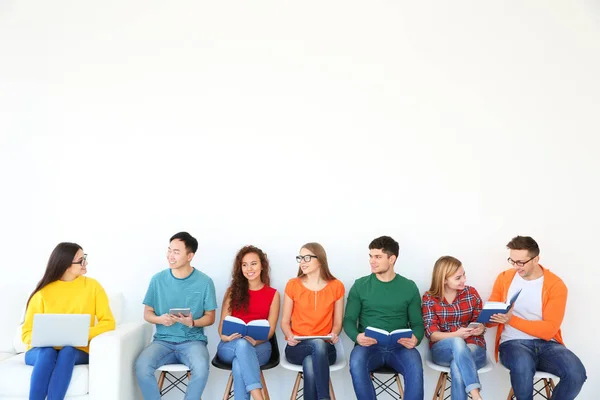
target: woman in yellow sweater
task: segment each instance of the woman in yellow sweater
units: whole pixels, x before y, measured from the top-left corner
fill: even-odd
[[[50,257],[43,277],[28,300],[25,320],[22,330],[22,341],[29,346],[25,356],[25,364],[33,366],[30,384],[29,400],[43,400],[47,397],[53,400],[60,400],[65,398],[75,365],[89,363],[89,346],[77,348],[71,347],[30,347],[34,314],[46,313],[67,314],[90,314],[90,323],[89,340],[100,334],[115,329],[115,321],[109,306],[107,295],[102,287],[96,280],[83,276],[87,271],[87,255],[80,246],[74,243],[63,242],[57,245]],[[94,324],[97,317],[98,323]]]

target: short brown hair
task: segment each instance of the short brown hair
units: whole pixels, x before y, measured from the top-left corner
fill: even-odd
[[[513,250],[527,250],[530,257],[534,257],[538,256],[540,252],[539,247],[536,241],[532,238],[528,236],[516,236],[507,244],[507,248]]]

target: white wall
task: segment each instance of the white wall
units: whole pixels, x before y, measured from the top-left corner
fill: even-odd
[[[595,333],[600,326],[595,309],[599,304],[595,292],[599,276],[595,258],[600,220],[597,213],[600,164],[597,157],[600,101],[600,13],[597,3],[580,1],[444,3],[328,1],[179,2],[141,1],[8,1],[0,2],[0,240],[3,257],[0,303],[10,296],[30,291],[41,276],[51,249],[60,241],[77,241],[90,255],[89,275],[99,279],[109,291],[123,291],[129,301],[128,318],[141,318],[141,300],[151,276],[166,266],[164,258],[169,236],[182,229],[191,232],[202,244],[193,264],[213,277],[220,299],[227,285],[230,267],[236,250],[249,242],[265,249],[272,260],[274,286],[281,290],[297,269],[294,258],[302,242],[320,241],[327,249],[333,271],[349,289],[354,279],[368,273],[367,246],[374,237],[388,233],[402,244],[397,271],[415,280],[422,291],[428,288],[432,265],[440,255],[451,254],[464,261],[470,282],[487,298],[495,275],[507,267],[505,244],[514,234],[532,235],[541,243],[541,262],[561,276],[571,290],[563,329],[566,343],[585,363],[589,378],[579,398],[591,400],[600,389]],[[504,399],[509,376],[500,370],[482,376],[486,398]],[[292,386],[293,374],[279,369],[266,373],[273,399],[285,398]],[[333,375],[339,398],[353,398],[348,370]],[[221,397],[226,375],[213,370],[205,398]],[[431,398],[436,376],[426,369],[425,394]],[[216,330],[209,328],[211,354],[215,354]]]

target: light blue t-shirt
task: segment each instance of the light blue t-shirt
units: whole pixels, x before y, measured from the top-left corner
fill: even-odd
[[[163,270],[153,276],[143,302],[144,304],[153,308],[157,316],[168,313],[171,308],[190,308],[194,319],[200,319],[206,311],[216,310],[217,306],[214,284],[210,277],[194,268],[192,272],[188,277],[181,279],[174,277],[170,269]],[[195,340],[207,342],[203,327],[188,327],[178,322],[168,327],[157,323],[154,339],[178,343],[186,341]]]

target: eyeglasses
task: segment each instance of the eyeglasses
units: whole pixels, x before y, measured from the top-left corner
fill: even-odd
[[[534,259],[537,256],[535,256],[526,261],[516,261],[511,259],[510,257],[507,259],[508,263],[514,266],[515,265],[522,267],[530,261]]]
[[[84,254],[81,260],[76,262],[71,263],[74,264],[80,264],[82,265],[87,264],[87,260],[88,254]]]
[[[317,258],[318,260],[318,257],[314,255],[307,255],[303,256],[299,255],[297,257],[296,255],[296,260],[299,264],[303,259],[305,262],[309,262],[313,259],[311,258]]]

